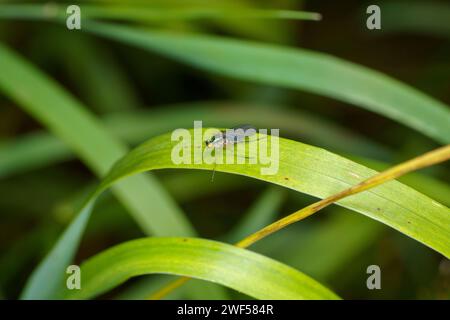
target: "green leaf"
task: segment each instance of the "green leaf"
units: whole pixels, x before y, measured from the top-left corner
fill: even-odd
[[[244,249],[218,242],[195,238],[148,238],[130,241],[111,248],[91,258],[80,266],[83,277],[83,284],[81,290],[66,291],[67,298],[78,299],[92,298],[117,286],[133,276],[154,273],[165,273],[177,275],[182,275],[215,282],[234,289],[258,299],[339,299],[335,294],[312,279],[296,270],[271,259]]]
[[[171,159],[172,149],[181,142],[171,142],[171,134],[166,134],[151,139],[137,147],[116,163],[109,173],[102,182],[100,189],[104,189],[118,180],[130,175],[149,170],[168,168],[181,168],[213,170],[220,171],[248,176],[276,184],[321,198],[335,194],[374,175],[375,171],[322,149],[283,138],[279,138],[279,171],[274,175],[262,175],[260,169],[268,166],[259,164],[174,164]],[[423,243],[446,256],[450,256],[450,210],[446,207],[432,199],[397,181],[391,181],[375,188],[343,199],[336,204],[361,213],[386,224]],[[270,151],[270,140],[267,147]]]
[[[236,78],[284,87],[304,90],[341,100],[393,119],[445,144],[450,142],[450,112],[446,105],[407,85],[377,71],[328,55],[306,50],[210,36],[142,30],[135,28],[101,23],[87,22],[84,30],[125,43],[158,52],[200,68]]]
[[[126,146],[114,137],[78,102],[58,85],[14,53],[0,43],[0,89],[68,144],[91,169],[99,175],[103,175],[116,160],[126,153]],[[118,197],[127,208],[141,227],[147,234],[166,235],[193,235],[194,231],[183,214],[165,191],[153,177],[140,175],[115,186],[113,190]],[[91,203],[87,203],[81,215],[77,219],[77,223],[71,226],[63,236],[62,240],[33,274],[23,297],[28,298],[46,298],[51,297],[57,285],[59,278],[54,275],[64,276],[63,272],[72,259],[90,212]]]

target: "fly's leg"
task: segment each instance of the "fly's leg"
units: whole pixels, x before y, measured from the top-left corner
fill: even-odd
[[[216,163],[214,163],[214,165],[211,178],[211,184],[214,180],[215,173],[216,167]]]

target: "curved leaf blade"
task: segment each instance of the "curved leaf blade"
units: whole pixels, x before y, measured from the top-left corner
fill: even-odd
[[[248,176],[276,184],[321,198],[335,194],[376,174],[377,172],[328,151],[298,142],[282,138],[279,139],[279,169],[276,175],[262,175],[260,169],[265,166],[258,164],[183,164],[174,164],[171,159],[172,149],[181,142],[171,141],[171,134],[166,134],[151,139],[136,148],[115,164],[109,173],[101,183],[100,189],[106,188],[116,181],[130,175],[149,170],[169,168],[205,169],[210,171],[214,168],[219,171]],[[403,184],[397,181],[391,181],[377,187],[341,200],[337,204],[368,216],[382,222],[423,243],[446,256],[450,257],[450,211],[447,207]],[[270,151],[270,141],[268,147]]]
[[[129,21],[154,22],[169,20],[213,19],[286,19],[319,21],[321,17],[320,13],[290,10],[265,9],[245,8],[233,9],[225,7],[204,6],[193,6],[181,8],[162,8],[158,6],[147,6],[127,4],[128,5],[109,5],[109,6],[90,4],[83,4],[82,8],[85,19],[111,19]],[[22,4],[16,5],[6,4],[0,5],[0,18],[7,18],[48,19],[66,20],[67,16],[66,10],[68,5],[61,5],[53,3],[46,6],[31,4]]]
[[[292,268],[266,257],[247,250],[219,242],[195,238],[146,238],[131,241],[121,244],[105,251],[91,258],[81,265],[81,271],[83,278],[83,285],[80,290],[66,291],[67,298],[78,299],[92,298],[113,288],[134,276],[152,273],[164,273],[187,276],[215,282],[234,289],[258,299],[338,299],[337,295],[307,276]]]

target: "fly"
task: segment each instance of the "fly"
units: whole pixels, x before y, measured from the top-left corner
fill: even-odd
[[[235,127],[230,130],[222,130],[205,141],[205,145],[209,148],[219,149],[225,147],[229,145],[233,145],[235,144],[244,142],[246,137],[250,137],[256,133],[256,128],[250,125],[242,125]],[[214,167],[211,180],[213,182],[215,171],[215,164]]]
[[[233,128],[227,132],[227,130],[222,130],[217,134],[206,140],[205,143],[208,148],[215,148],[213,149],[222,148],[225,146],[239,143],[245,141],[245,138],[253,135],[257,132],[254,126],[248,125],[242,125]]]

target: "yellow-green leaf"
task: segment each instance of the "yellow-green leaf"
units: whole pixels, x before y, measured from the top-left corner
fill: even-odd
[[[173,168],[205,169],[210,170],[214,168],[219,171],[243,175],[263,180],[318,197],[324,198],[339,192],[374,175],[375,171],[342,157],[321,149],[295,141],[279,138],[279,171],[274,175],[262,175],[260,169],[268,166],[260,164],[174,164],[171,159],[171,153],[174,146],[180,142],[171,142],[171,134],[166,134],[151,139],[136,148],[119,161],[115,165],[102,182],[101,188],[106,188],[116,181],[130,175],[149,170]],[[386,224],[423,243],[448,257],[450,256],[450,211],[447,207],[403,184],[397,181],[391,181],[377,187],[341,200],[337,204],[361,213]],[[268,146],[270,151],[270,140]]]

